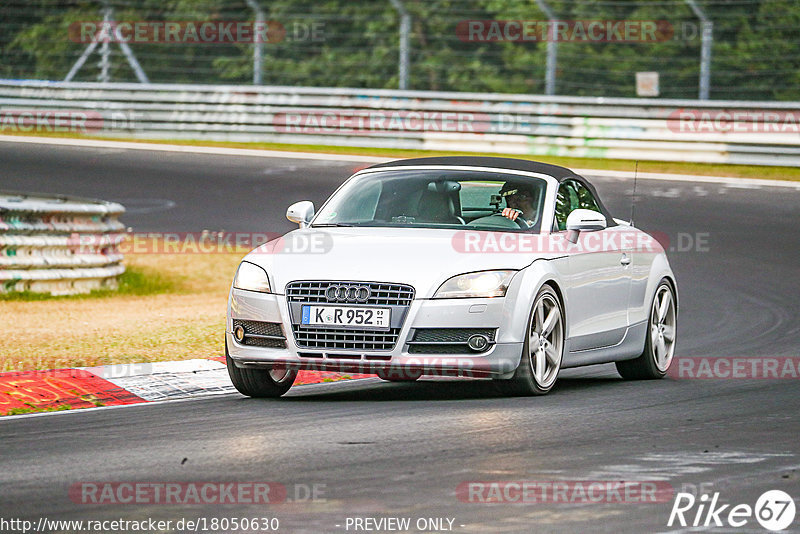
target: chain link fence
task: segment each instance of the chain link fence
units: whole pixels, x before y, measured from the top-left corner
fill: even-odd
[[[106,1],[6,0],[0,7],[0,78],[116,82],[255,84],[289,86],[372,88],[621,97],[704,98],[703,83],[708,98],[720,100],[800,100],[800,3],[789,0],[677,0],[662,1],[516,0],[269,0],[110,0]]]

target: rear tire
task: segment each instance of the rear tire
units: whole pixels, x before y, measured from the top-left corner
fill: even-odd
[[[650,309],[648,320],[644,352],[635,359],[616,362],[616,368],[622,377],[630,380],[659,379],[665,376],[673,358],[676,338],[676,313],[674,293],[670,284],[666,280],[662,280],[656,290]]]
[[[549,286],[545,284],[537,295],[529,317],[521,361],[511,379],[495,379],[494,384],[499,392],[507,396],[526,396],[547,394],[555,384],[563,356],[565,328],[563,307],[555,291]]]
[[[293,384],[297,375],[297,370],[282,366],[275,366],[271,368],[257,369],[238,368],[228,353],[227,342],[225,347],[226,357],[226,363],[229,375],[234,386],[241,394],[256,398],[278,398],[287,392]]]

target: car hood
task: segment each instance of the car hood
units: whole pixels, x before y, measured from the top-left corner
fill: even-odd
[[[296,230],[256,248],[244,259],[261,266],[267,271],[275,292],[283,294],[287,283],[300,280],[326,280],[388,282],[409,284],[415,287],[417,298],[429,298],[447,278],[463,273],[495,269],[522,269],[538,258],[554,256],[538,252],[507,250],[498,253],[490,244],[506,235],[512,241],[522,234],[503,232],[466,232],[462,230],[415,228],[353,228],[308,228]],[[472,234],[472,239],[486,241],[490,246],[465,248],[464,241],[466,233]]]

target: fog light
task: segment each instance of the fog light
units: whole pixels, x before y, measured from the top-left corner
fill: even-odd
[[[474,351],[485,351],[489,344],[489,340],[487,336],[478,334],[472,336],[468,339],[467,343],[470,349]]]
[[[241,325],[237,325],[234,329],[233,333],[236,340],[236,341],[241,343],[244,339],[245,335],[245,331],[243,327]]]

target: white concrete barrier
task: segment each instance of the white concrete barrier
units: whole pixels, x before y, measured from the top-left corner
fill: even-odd
[[[561,97],[526,95],[295,87],[147,84],[111,84],[0,80],[0,134],[39,134],[57,132],[125,138],[228,141],[443,150],[475,152],[764,165],[800,166],[800,102],[707,101],[629,98]]]
[[[119,246],[125,238],[124,227],[117,217],[125,211],[123,206],[117,203],[61,196],[39,195],[0,191],[0,292],[32,291],[61,295],[89,292],[94,289],[117,288],[118,276],[125,271]]]

